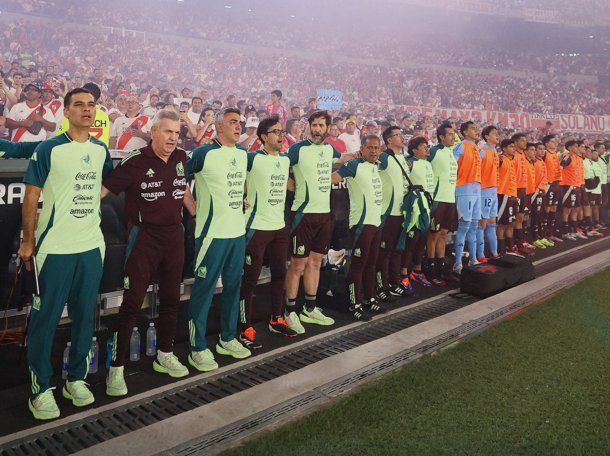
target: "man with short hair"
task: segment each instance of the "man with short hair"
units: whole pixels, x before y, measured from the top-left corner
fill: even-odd
[[[200,120],[204,105],[201,97],[193,97],[191,101],[191,107],[188,109],[187,114],[192,124],[196,126],[199,125]]]
[[[136,96],[132,95],[127,97],[127,109],[125,115],[117,117],[112,124],[110,135],[110,148],[122,150],[135,150],[146,146],[150,137],[150,129],[151,125],[150,120],[147,116],[140,114],[140,106]]]
[[[584,165],[585,189],[588,204],[583,207],[584,217],[584,232],[589,237],[599,237],[604,236],[596,228],[600,220],[600,213],[599,209],[601,204],[602,194],[602,183],[603,172],[598,165],[599,159],[597,155],[597,151],[588,147],[585,152]]]
[[[246,212],[246,252],[243,277],[241,286],[240,313],[241,332],[239,338],[240,342],[249,349],[257,349],[262,346],[256,340],[256,331],[253,326],[252,318],[254,293],[262,267],[264,257],[268,256],[271,275],[271,309],[268,327],[271,332],[292,338],[298,334],[289,327],[284,318],[284,287],[289,240],[289,236],[284,217],[284,212],[290,161],[286,155],[280,153],[285,133],[277,115],[273,115],[258,124],[257,135],[263,146],[261,150],[248,154],[248,162],[246,182],[246,190],[248,205]]]
[[[348,309],[355,319],[366,321],[371,319],[369,313],[383,313],[387,310],[375,299],[375,287],[376,263],[381,236],[382,183],[379,173],[377,164],[381,148],[381,141],[377,135],[365,135],[362,141],[361,157],[350,160],[332,174],[332,183],[338,183],[345,178],[347,182],[350,204],[349,224],[352,242],[350,266],[347,275],[347,281],[350,305]]]
[[[41,89],[37,86],[33,84],[27,84],[24,88],[25,100],[12,106],[6,117],[6,127],[12,130],[11,139],[14,142],[27,142],[40,141],[46,139],[48,132],[54,132],[56,127],[55,118],[49,109],[43,106],[41,97],[42,93]]]
[[[28,269],[36,268],[41,293],[34,297],[28,328],[28,362],[32,383],[32,395],[27,404],[36,419],[50,419],[59,417],[60,413],[54,398],[50,382],[53,371],[50,358],[55,331],[67,302],[72,332],[67,381],[61,394],[79,408],[95,401],[85,381],[88,370],[93,332],[93,322],[97,296],[102,275],[105,246],[100,224],[100,197],[103,177],[112,170],[112,161],[105,145],[88,134],[95,117],[95,98],[90,92],[81,87],[67,93],[64,100],[64,116],[70,120],[70,127],[66,133],[40,143],[32,156],[24,179],[26,190],[23,206],[23,240],[18,253]],[[42,192],[43,199],[42,208],[37,218],[38,204]],[[34,234],[36,225],[36,243]]]
[[[548,171],[545,163],[546,147],[542,142],[536,143],[535,158],[533,162],[534,168],[535,192],[531,199],[532,205],[532,211],[530,227],[534,241],[533,244],[538,248],[544,249],[555,245],[554,242],[546,238],[547,225],[547,198],[546,193],[549,187],[548,178]]]
[[[219,367],[211,351],[207,348],[206,333],[208,314],[216,288],[218,278],[222,274],[221,334],[216,349],[217,353],[240,359],[250,356],[251,352],[236,339],[240,287],[245,255],[245,221],[243,211],[243,197],[247,168],[247,152],[237,146],[241,132],[241,111],[229,108],[218,114],[216,121],[217,138],[210,144],[203,145],[193,151],[187,165],[188,175],[194,175],[197,200],[195,238],[195,262],[194,281],[188,308],[190,353],[188,362],[199,371],[209,371]]]
[[[497,229],[498,247],[499,254],[503,255],[506,253],[518,253],[518,250],[513,240],[513,228],[519,204],[517,197],[517,188],[516,165],[514,158],[514,144],[512,139],[505,139],[500,142],[500,149],[502,153],[499,157],[498,182],[498,225]]]
[[[582,159],[578,154],[579,142],[574,140],[570,140],[565,143],[566,152],[562,154],[560,162],[562,169],[561,185],[562,187],[562,238],[574,241],[579,238],[577,231],[578,214],[581,204],[582,198],[580,186],[584,178],[584,165]]]
[[[161,303],[158,322],[157,353],[152,368],[157,372],[164,373],[176,378],[188,375],[188,370],[173,353],[173,348],[180,297],[180,286],[184,261],[184,231],[182,223],[182,211],[183,203],[194,216],[195,209],[185,175],[187,157],[184,150],[177,148],[180,126],[180,117],[175,111],[161,110],[156,114],[151,127],[151,141],[148,146],[130,153],[103,182],[102,196],[109,192],[116,194],[125,193],[125,211],[128,217],[129,237],[126,251],[124,285],[125,290],[114,338],[111,364],[106,383],[108,396],[122,396],[127,394],[127,388],[124,378],[124,365],[129,349],[129,344],[132,328],[136,325],[140,309],[153,276],[158,272]]]
[[[514,134],[511,138],[513,142],[515,150],[515,159],[517,182],[517,197],[519,200],[519,207],[514,224],[514,239],[519,251],[525,255],[532,255],[536,247],[526,241],[524,233],[525,227],[530,211],[530,203],[526,195],[527,179],[527,162],[525,154],[527,143],[527,136],[523,133],[519,132]]]
[[[446,237],[450,231],[454,231],[456,226],[457,214],[455,202],[455,190],[457,175],[457,162],[453,153],[455,141],[454,131],[450,123],[443,123],[436,129],[438,144],[430,149],[428,159],[431,163],[435,179],[434,191],[432,195],[433,203],[431,210],[431,225],[428,237],[426,250],[428,259],[427,272],[433,283],[442,284],[438,281],[445,281],[453,278],[448,272],[445,264],[445,257]]]
[[[545,235],[547,239],[554,243],[560,243],[564,241],[561,239],[557,223],[557,208],[562,197],[560,181],[562,168],[559,163],[559,155],[557,152],[557,138],[553,135],[547,135],[542,138],[542,143],[545,147],[545,152],[543,158],[547,172],[548,187],[545,192],[546,220],[546,230]]]
[[[96,109],[95,120],[89,131],[89,132],[92,137],[101,141],[107,146],[109,146],[111,125],[109,116],[102,108],[99,104],[97,104],[101,96],[101,90],[94,82],[88,82],[82,87],[92,93],[96,102]],[[69,129],[69,119],[63,118],[61,125],[56,135],[60,135]]]
[[[281,102],[282,96],[281,90],[275,90],[271,91],[271,102],[265,105],[265,110],[268,115],[277,115],[279,118],[282,125],[285,125],[286,121],[288,118],[288,113],[287,111]]]
[[[399,127],[390,127],[383,132],[383,138],[386,145],[386,150],[380,154],[380,162],[379,171],[382,182],[382,211],[381,226],[382,230],[378,257],[376,266],[377,288],[377,296],[379,300],[387,302],[391,301],[396,297],[405,297],[414,293],[409,281],[408,277],[403,281],[400,276],[401,254],[396,250],[404,219],[401,209],[404,198],[407,192],[407,183],[404,176],[408,168],[403,151],[404,147],[403,133]]]
[[[468,241],[469,265],[479,264],[476,258],[476,233],[481,215],[481,166],[482,154],[476,144],[479,138],[478,128],[474,122],[468,121],[461,124],[460,133],[465,139],[454,148],[454,155],[458,164],[456,187],[456,205],[458,216],[458,226],[455,238],[455,262],[453,268],[453,272],[459,275],[462,270],[462,257],[466,240]]]
[[[477,228],[477,260],[481,262],[486,262],[485,253],[485,241],[487,243],[491,256],[498,257],[496,226],[496,221],[498,206],[498,199],[497,195],[499,158],[496,148],[500,138],[497,128],[492,125],[488,125],[482,130],[481,137],[484,142],[481,147],[482,156],[481,169],[481,219]]]
[[[346,131],[338,136],[338,139],[342,140],[345,144],[347,153],[357,153],[360,149],[360,137],[359,133],[356,128],[356,119],[351,118],[346,121],[346,126],[345,124]]]
[[[295,144],[288,149],[288,155],[294,175],[295,198],[292,207],[291,242],[291,262],[286,278],[286,320],[291,328],[301,335],[305,330],[301,322],[327,326],[334,324],[334,320],[326,316],[316,304],[317,294],[322,260],[328,249],[332,232],[332,220],[330,210],[331,176],[333,164],[338,162],[343,163],[354,156],[349,154],[341,154],[330,145],[324,142],[331,120],[327,111],[316,111],[309,116],[311,140],[305,140]],[[296,302],[301,275],[305,293],[305,304],[299,315]]]

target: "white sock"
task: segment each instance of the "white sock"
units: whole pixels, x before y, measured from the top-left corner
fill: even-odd
[[[157,357],[159,358],[163,358],[168,356],[172,354],[172,352],[168,352],[168,353],[160,351],[162,350],[157,350]]]

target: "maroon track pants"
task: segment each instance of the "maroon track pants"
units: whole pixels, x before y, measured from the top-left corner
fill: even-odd
[[[347,281],[351,306],[358,304],[362,301],[362,294],[367,301],[375,296],[375,288],[376,266],[380,243],[382,235],[382,230],[378,227],[371,225],[365,225],[359,228],[355,227],[351,229],[352,238],[354,242],[352,250],[350,265],[347,277]]]
[[[181,224],[169,226],[153,226],[149,225],[135,226],[131,230],[127,248],[127,259],[125,265],[125,276],[129,279],[119,312],[116,339],[116,349],[111,366],[123,366],[129,350],[129,343],[133,327],[137,324],[139,313],[149,285],[154,276],[158,276],[160,305],[157,327],[157,349],[164,352],[172,352],[176,328],[178,308],[180,301],[180,286],[184,264],[184,230]],[[146,335],[141,334],[142,341]]]
[[[240,311],[240,322],[243,328],[252,325],[253,304],[252,304],[254,292],[262,267],[264,257],[267,252],[271,274],[271,291],[272,307],[271,312],[273,317],[282,315],[284,304],[284,285],[286,274],[286,265],[288,253],[289,239],[288,228],[283,228],[279,230],[268,231],[260,230],[250,230],[247,236],[246,257],[241,288]]]
[[[389,285],[396,285],[400,283],[401,253],[396,251],[397,244],[402,228],[403,216],[388,216],[381,230],[381,239],[378,256],[376,261],[377,283],[377,287],[386,287]]]

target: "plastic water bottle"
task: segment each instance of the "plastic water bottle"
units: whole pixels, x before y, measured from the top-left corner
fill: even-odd
[[[134,327],[130,340],[130,361],[140,361],[140,335],[137,327]]]
[[[62,379],[67,379],[69,364],[69,355],[71,344],[71,342],[68,342],[66,347],[63,353],[62,366]]]
[[[99,358],[99,345],[97,341],[97,337],[93,337],[89,369],[89,373],[95,374],[98,370]]]
[[[153,322],[150,322],[147,330],[146,337],[146,356],[156,356],[156,347],[157,343],[156,338],[156,329]]]
[[[114,343],[114,339],[112,336],[107,339],[106,344],[106,360],[105,365],[106,369],[109,369],[112,358],[113,347]]]

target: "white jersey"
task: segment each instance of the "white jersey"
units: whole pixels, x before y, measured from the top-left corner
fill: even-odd
[[[353,134],[349,134],[346,132],[341,134],[338,138],[342,140],[345,144],[347,153],[354,153],[359,151],[361,147],[360,140],[360,136],[356,132]]]
[[[200,119],[201,113],[196,113],[190,109],[187,112],[187,116],[188,116],[190,121],[195,125],[198,125]]]
[[[41,105],[39,104],[32,108],[29,107],[26,102],[21,102],[14,105],[10,110],[7,116],[7,118],[17,121],[22,121],[28,119],[38,111]],[[47,131],[42,127],[38,133],[39,134],[33,134],[21,127],[12,130],[11,140],[16,142],[39,141],[47,139]],[[44,120],[51,122],[55,122],[55,118],[49,109],[43,107],[43,112],[42,116]]]
[[[133,130],[132,126],[138,126],[141,131],[145,133],[149,133],[151,128],[151,121],[149,117],[143,114],[139,114],[134,117],[128,117],[125,115],[118,117],[113,123],[111,129],[110,136],[116,138],[116,144],[115,148],[121,150],[136,150],[146,146],[147,145],[147,141],[139,137],[133,136]]]
[[[47,132],[47,140],[55,136],[57,131],[61,126],[62,122],[64,118],[63,109],[64,107],[62,99],[55,98],[45,105],[45,108],[49,109],[53,115],[56,126],[55,132]]]

